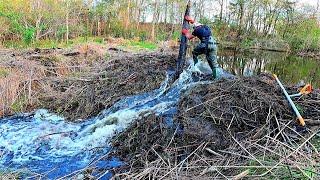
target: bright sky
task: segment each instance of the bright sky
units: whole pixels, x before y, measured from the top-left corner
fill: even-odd
[[[320,4],[317,3],[320,3],[320,0],[298,0],[298,5],[297,3],[298,8],[301,8],[299,9],[303,11],[301,12],[308,13],[306,14],[311,13],[311,14],[316,13],[319,20],[320,20],[320,12],[318,8],[318,11],[319,12],[315,12],[316,8],[317,10],[317,5],[318,6],[320,6]],[[318,7],[319,9],[320,7]]]
[[[317,5],[317,1],[319,0],[299,0],[299,4],[300,6],[305,4],[306,5],[310,5],[316,7]]]
[[[307,6],[308,7],[307,10],[311,9],[309,8],[315,9],[317,6],[318,1],[319,1],[320,4],[320,0],[301,0],[296,0],[297,4],[297,5],[299,8]],[[218,4],[214,1],[210,1],[210,0],[206,2],[209,3],[206,7],[207,7],[207,12],[209,12],[208,16],[211,17],[213,17],[214,14],[218,14],[216,13],[219,12],[219,6],[214,6]],[[150,15],[147,16],[147,22],[152,22],[153,17],[151,13]],[[303,8],[301,8],[305,10],[307,9]],[[195,1],[197,0],[192,0]]]

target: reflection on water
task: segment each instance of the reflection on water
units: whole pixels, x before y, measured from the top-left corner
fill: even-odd
[[[265,72],[277,74],[282,81],[289,85],[300,83],[302,81],[306,83],[311,82],[315,87],[320,88],[320,61],[314,59],[295,56],[284,53],[267,51],[261,51],[239,52],[227,50],[219,50],[218,55],[218,61],[222,68],[236,75],[241,76],[248,76],[260,74]]]

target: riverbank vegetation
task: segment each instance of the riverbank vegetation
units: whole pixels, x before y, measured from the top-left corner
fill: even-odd
[[[0,0],[0,42],[3,47],[45,47],[49,46],[58,47],[73,44],[78,40],[85,41],[92,39],[101,42],[107,37],[133,39],[139,43],[147,41],[154,43],[169,40],[178,40],[180,36],[180,25],[187,2],[180,0],[167,0],[155,1],[151,0],[91,1],[58,1],[48,0],[44,1],[36,0]],[[216,37],[222,45],[237,48],[249,48],[282,51],[304,52],[305,55],[319,51],[320,41],[319,12],[319,1],[312,6],[305,4],[301,1],[273,0],[269,1],[255,0],[247,1],[239,0],[192,1],[192,13],[196,20],[210,25],[213,29]]]

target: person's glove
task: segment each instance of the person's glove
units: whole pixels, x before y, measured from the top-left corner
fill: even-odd
[[[189,34],[189,30],[187,29],[183,29],[182,32],[183,35],[185,35]]]
[[[189,16],[185,16],[185,20],[192,24],[195,22],[194,19]]]

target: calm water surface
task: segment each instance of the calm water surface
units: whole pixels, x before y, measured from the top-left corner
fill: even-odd
[[[320,60],[309,58],[300,57],[281,52],[263,51],[238,52],[230,50],[218,50],[218,61],[222,68],[236,75],[241,76],[248,76],[255,75],[267,72],[277,74],[281,80],[287,85],[292,85],[297,84],[303,82],[308,83],[312,83],[314,87],[320,88]]]

